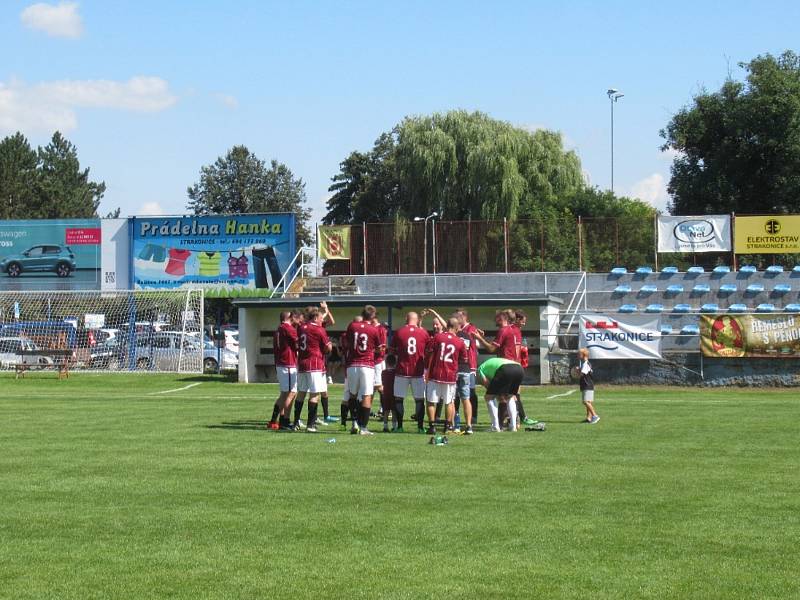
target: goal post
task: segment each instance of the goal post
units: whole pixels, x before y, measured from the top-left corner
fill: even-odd
[[[204,352],[215,352],[204,339],[204,293],[202,289],[148,291],[78,291],[0,292],[0,369],[11,370],[22,364],[30,368],[53,366],[55,358],[69,353],[69,369],[78,371],[199,373],[203,372]]]

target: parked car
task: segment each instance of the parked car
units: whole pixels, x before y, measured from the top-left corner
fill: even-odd
[[[68,277],[76,268],[75,256],[71,249],[67,246],[49,244],[33,246],[22,253],[7,256],[0,263],[0,271],[7,273],[11,277],[17,277],[24,272],[54,272],[60,277]]]
[[[125,367],[123,357],[124,353],[120,343],[122,337],[118,336],[113,336],[95,345],[91,350],[89,364],[89,368],[94,369],[100,369],[117,370]]]
[[[27,338],[19,337],[4,337],[0,339],[0,367],[5,368],[11,368],[19,365],[23,365],[46,367],[52,366],[54,362],[52,358],[45,356],[20,356],[19,351],[34,351],[39,350],[38,346],[33,342]]]
[[[225,329],[224,334],[225,348],[235,352],[238,354],[239,348],[239,329],[231,330]]]
[[[203,360],[203,367],[205,372],[218,372],[222,370],[237,370],[239,361],[238,357],[238,353],[227,348],[217,348],[211,340],[204,343]]]

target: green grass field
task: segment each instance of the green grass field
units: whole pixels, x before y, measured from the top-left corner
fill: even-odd
[[[489,434],[452,438],[449,446],[434,447],[416,433],[350,437],[335,426],[317,434],[283,434],[263,430],[277,389],[271,385],[240,385],[212,377],[75,375],[62,382],[51,373],[29,375],[23,381],[0,375],[0,598],[430,598],[800,598],[797,559],[800,542],[800,412],[796,390],[633,388],[599,387],[595,397],[601,423],[584,426],[578,395],[546,399],[568,388],[529,388],[523,396],[529,413],[547,422],[547,432]],[[341,387],[334,386],[332,407],[337,415]],[[188,390],[160,393],[201,382]]]

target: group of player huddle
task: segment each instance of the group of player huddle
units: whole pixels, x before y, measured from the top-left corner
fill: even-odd
[[[275,332],[273,345],[280,392],[269,425],[270,429],[293,431],[300,429],[302,409],[308,395],[307,431],[315,433],[317,424],[340,421],[345,431],[349,417],[352,434],[372,435],[368,428],[374,393],[379,393],[384,432],[404,432],[404,399],[409,389],[415,401],[414,419],[420,433],[435,434],[440,411],[444,410],[444,432],[471,435],[477,421],[478,403],[476,388],[478,382],[486,388],[485,400],[491,421],[491,431],[501,431],[506,421],[508,430],[516,431],[518,424],[533,425],[537,422],[527,417],[518,393],[528,361],[527,347],[522,344],[522,328],[527,322],[523,311],[500,310],[494,315],[498,330],[491,341],[484,336],[484,332],[471,323],[466,310],[458,309],[445,319],[433,309],[406,313],[405,325],[395,330],[389,343],[389,329],[379,321],[376,308],[368,304],[353,320],[339,338],[338,351],[347,366],[340,420],[329,414],[328,383],[325,357],[334,349],[325,327],[335,323],[331,310],[324,304],[300,310],[280,312],[280,326]],[[478,365],[478,345],[495,356]],[[422,322],[429,313],[433,316],[432,331],[426,330]],[[322,403],[324,418],[318,419],[318,406]],[[393,425],[389,429],[389,414]]]

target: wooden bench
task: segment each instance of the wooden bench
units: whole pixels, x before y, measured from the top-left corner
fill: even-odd
[[[58,379],[64,379],[69,377],[69,367],[72,361],[74,352],[68,349],[41,349],[37,350],[20,350],[17,352],[21,360],[15,366],[16,373],[15,378],[24,377],[25,372],[34,368],[43,369],[51,366],[58,371]],[[53,365],[38,363],[33,364],[25,362],[25,357],[47,357],[53,360]]]

